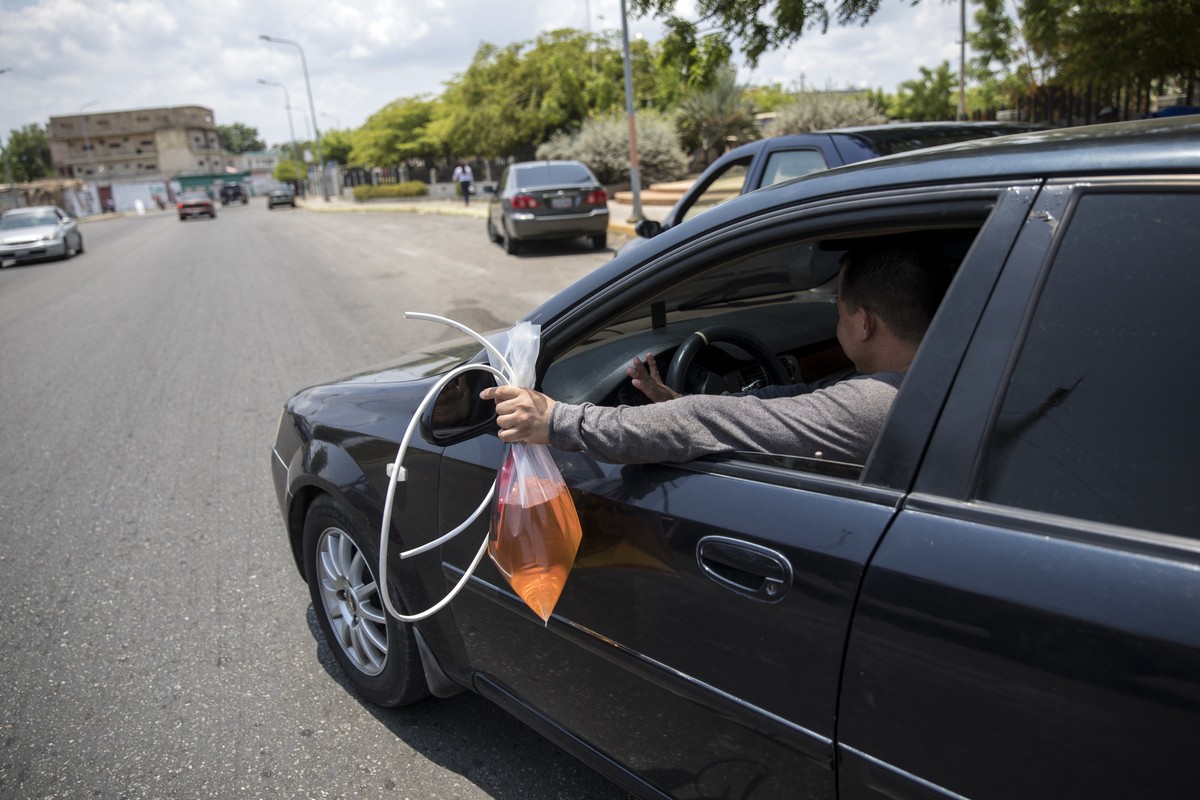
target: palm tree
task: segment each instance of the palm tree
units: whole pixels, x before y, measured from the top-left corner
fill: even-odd
[[[736,72],[726,69],[711,88],[687,94],[680,102],[677,111],[676,124],[685,148],[694,152],[693,160],[701,170],[732,146],[757,138],[759,134],[755,121],[755,110],[752,102],[736,81]]]

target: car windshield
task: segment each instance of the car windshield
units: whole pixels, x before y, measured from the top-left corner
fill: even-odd
[[[206,194],[198,193],[190,193],[182,196],[180,200],[187,202],[208,202],[209,198]]]
[[[594,179],[583,164],[558,163],[548,163],[516,167],[516,182],[521,186],[538,186],[564,184],[591,183]]]
[[[58,223],[58,216],[53,211],[39,211],[35,212],[14,213],[6,214],[0,222],[0,228],[11,229],[49,225],[54,225]]]

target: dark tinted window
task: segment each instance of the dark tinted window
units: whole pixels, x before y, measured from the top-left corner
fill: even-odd
[[[515,181],[519,187],[526,187],[564,184],[595,183],[594,179],[586,167],[577,163],[565,163],[557,164],[552,163],[548,164],[519,165],[514,167],[516,177]]]
[[[1083,197],[1072,218],[1037,305],[986,454],[979,495],[983,500],[1079,518],[1177,534],[1200,535],[1200,492],[1196,485],[1195,444],[1200,441],[1200,415],[1193,377],[1200,354],[1200,195],[1100,194]]]

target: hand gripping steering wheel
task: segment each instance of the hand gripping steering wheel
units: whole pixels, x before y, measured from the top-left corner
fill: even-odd
[[[789,383],[791,379],[781,361],[762,340],[747,332],[729,326],[712,326],[693,333],[678,348],[669,366],[665,380],[666,385],[676,392],[684,393],[684,381],[691,364],[702,349],[710,344],[721,342],[733,345],[747,352],[764,371],[767,385],[781,385]]]

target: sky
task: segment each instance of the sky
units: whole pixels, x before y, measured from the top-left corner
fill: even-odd
[[[45,126],[51,116],[167,106],[200,105],[213,109],[216,124],[242,123],[256,129],[268,145],[290,141],[284,89],[258,83],[260,79],[285,85],[297,138],[304,139],[312,124],[301,57],[306,61],[319,130],[355,128],[395,98],[440,94],[448,81],[465,71],[481,42],[502,45],[533,40],[540,32],[567,27],[596,32],[620,29],[620,0],[0,0],[0,71],[0,136],[33,123]],[[766,53],[753,72],[740,63],[740,82],[823,88],[865,87],[893,92],[902,81],[919,77],[920,66],[935,67],[946,59],[957,69],[959,3],[955,0],[882,0],[880,12],[864,27],[831,25],[829,33],[808,32],[790,48]],[[630,36],[656,41],[664,34],[660,20],[629,18]],[[260,40],[260,34],[295,41],[299,47]],[[680,0],[677,10],[687,15],[693,0]]]

